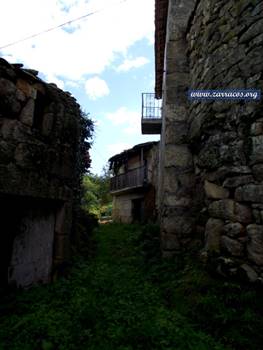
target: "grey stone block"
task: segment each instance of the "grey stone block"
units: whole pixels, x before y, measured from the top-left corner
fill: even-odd
[[[222,248],[229,254],[236,257],[242,257],[244,254],[244,249],[243,245],[239,242],[226,236],[222,236],[221,240]]]
[[[252,224],[247,226],[248,242],[247,246],[248,256],[251,261],[257,265],[263,266],[263,225],[258,225]]]
[[[222,221],[223,220],[210,218],[207,223],[206,225],[205,232],[205,248],[203,249],[209,253],[218,253],[220,252],[220,248],[221,236],[223,232],[224,222]]]
[[[252,212],[250,208],[248,206],[242,205],[230,199],[221,199],[223,200],[215,201],[210,204],[208,209],[209,213],[212,217],[219,218],[232,221],[233,222],[247,223],[251,223],[252,221]]]

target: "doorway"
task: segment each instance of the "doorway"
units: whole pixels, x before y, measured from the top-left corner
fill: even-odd
[[[10,284],[19,287],[28,287],[35,283],[46,283],[50,281],[53,259],[53,249],[55,222],[55,207],[52,201],[47,201],[30,198],[25,198],[17,196],[0,197],[0,202],[2,209],[0,232],[0,286],[5,287]]]
[[[137,198],[132,200],[132,219],[134,223],[138,222],[142,222],[143,220],[144,214],[143,216],[144,208],[143,198]]]

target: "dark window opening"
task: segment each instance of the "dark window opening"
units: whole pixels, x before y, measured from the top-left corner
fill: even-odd
[[[33,128],[35,128],[39,130],[42,128],[43,118],[45,111],[45,109],[49,103],[47,98],[45,95],[38,91],[37,94],[36,100],[35,101],[35,105],[33,123]]]

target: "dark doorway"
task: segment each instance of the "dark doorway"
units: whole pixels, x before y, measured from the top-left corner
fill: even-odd
[[[7,286],[8,282],[8,269],[11,258],[14,238],[18,229],[21,218],[20,217],[20,213],[14,202],[13,203],[7,199],[2,202],[0,198],[1,207],[1,211],[0,242],[0,287],[2,288]]]
[[[132,214],[133,222],[142,222],[143,218],[143,200],[142,198],[139,198],[132,200]]]

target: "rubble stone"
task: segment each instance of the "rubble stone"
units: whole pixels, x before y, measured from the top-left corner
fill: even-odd
[[[244,235],[245,229],[245,227],[241,224],[237,222],[235,223],[230,223],[225,225],[224,228],[224,232],[228,237],[232,238],[236,238],[242,235]]]
[[[81,156],[78,144],[80,140],[81,116],[80,107],[73,98],[59,89],[47,84],[36,76],[36,71],[23,69],[21,65],[12,65],[0,58],[0,203],[3,213],[3,221],[1,216],[1,228],[3,235],[0,246],[0,253],[1,257],[4,249],[9,249],[5,236],[13,237],[14,227],[14,221],[16,235],[13,239],[12,250],[8,251],[9,261],[3,261],[8,267],[10,273],[0,277],[6,283],[14,282],[19,286],[25,287],[38,282],[50,282],[56,261],[66,261],[69,252],[68,245],[71,232],[73,211],[72,207],[76,191],[79,185],[80,170],[78,166]],[[47,114],[44,110],[52,110],[52,114]],[[57,173],[53,172],[55,165]]]
[[[222,221],[223,220],[210,218],[207,223],[206,225],[205,232],[205,248],[203,249],[209,253],[220,253],[221,236],[223,232],[224,222]]]
[[[258,276],[258,275],[252,267],[247,264],[242,264],[239,269],[239,273],[241,276],[241,278],[243,278],[247,281],[253,283],[257,280]]]
[[[254,202],[259,203],[263,203],[263,185],[249,184],[247,185],[245,185],[238,188],[237,189],[235,193],[235,198],[237,201]]]
[[[205,182],[205,186],[204,184],[205,192],[207,197],[213,199],[221,199],[228,198],[229,196],[229,191],[226,189],[213,183],[206,181]]]
[[[208,211],[209,209],[209,213],[212,217],[219,218],[232,221],[233,222],[247,223],[251,223],[252,219],[252,213],[251,209],[247,206],[238,203],[233,200],[229,199],[223,199],[221,200],[212,202],[209,206]]]
[[[257,265],[263,266],[263,226],[261,225],[252,224],[247,226],[248,244],[247,243],[248,258]]]
[[[222,236],[221,241],[222,246],[225,251],[229,254],[236,257],[240,257],[243,256],[244,250],[244,249],[243,245],[239,242],[226,236]]]
[[[205,101],[196,100],[186,101],[186,93],[189,88],[198,90],[211,89],[245,88],[262,90],[262,73],[263,69],[262,52],[263,46],[261,6],[257,0],[254,7],[249,0],[235,2],[214,0],[209,2],[200,0],[196,6],[196,1],[179,2],[175,1],[169,2],[165,48],[164,65],[157,67],[163,76],[162,87],[163,108],[161,156],[160,166],[162,179],[160,191],[161,195],[160,202],[161,231],[175,232],[180,244],[185,237],[182,233],[185,229],[188,217],[193,218],[193,232],[197,232],[197,228],[206,224],[203,254],[210,262],[209,250],[215,251],[221,258],[218,262],[218,271],[226,277],[234,278],[240,272],[247,281],[254,281],[258,272],[254,265],[262,267],[263,255],[261,227],[263,223],[263,128],[262,103],[235,101],[235,103],[217,100]],[[171,208],[181,206],[186,210],[180,215],[167,214]],[[183,181],[185,175],[192,181]]]

